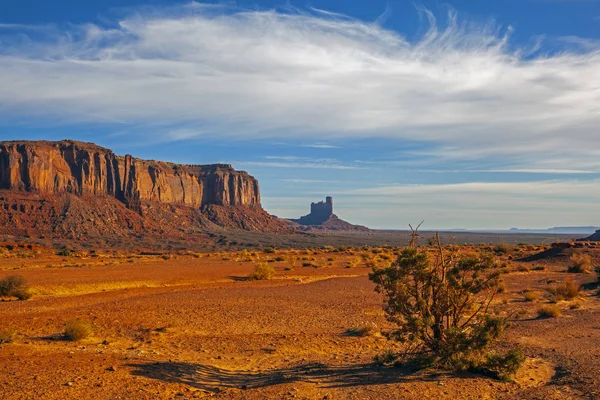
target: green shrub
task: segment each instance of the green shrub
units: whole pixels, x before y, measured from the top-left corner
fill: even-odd
[[[0,297],[15,297],[21,300],[26,300],[32,297],[26,282],[22,276],[18,275],[11,275],[13,276],[8,276],[0,280]]]
[[[495,378],[507,381],[511,381],[513,376],[515,375],[519,368],[525,360],[525,355],[522,349],[514,349],[503,355],[495,353],[487,354],[479,363],[475,362],[473,366],[469,369],[473,372],[480,373]]]
[[[267,280],[271,279],[275,272],[275,271],[274,267],[266,263],[257,263],[255,266],[253,273],[250,276],[250,278],[256,280]]]
[[[434,257],[428,251],[415,248],[417,233],[413,229],[413,239],[410,246],[402,250],[397,259],[390,267],[375,270],[368,276],[376,285],[376,291],[384,295],[384,311],[388,320],[398,326],[386,336],[414,349],[413,357],[408,361],[422,367],[436,366],[461,371],[476,368],[502,370],[508,374],[517,368],[509,364],[518,360],[509,353],[503,356],[490,355],[488,348],[504,331],[508,325],[506,318],[492,315],[489,306],[498,292],[500,276],[496,269],[495,259],[490,255],[469,256],[457,254],[445,255],[445,251],[436,234],[437,251]]]
[[[77,341],[90,337],[93,331],[91,323],[89,321],[82,319],[73,319],[68,321],[65,325],[64,336],[69,340],[73,341]]]

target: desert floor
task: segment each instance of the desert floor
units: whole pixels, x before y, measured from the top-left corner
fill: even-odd
[[[0,259],[0,278],[14,274],[23,275],[35,296],[28,301],[7,300],[0,302],[0,332],[11,339],[0,346],[0,399],[178,399],[210,397],[228,399],[522,399],[600,399],[600,305],[594,273],[567,273],[569,251],[587,252],[600,261],[600,249],[588,248],[551,252],[529,262],[515,260],[548,249],[530,245],[487,249],[497,251],[504,266],[505,291],[497,297],[496,308],[512,314],[511,325],[500,345],[522,345],[528,358],[512,383],[467,373],[455,374],[432,370],[414,372],[373,365],[373,356],[398,347],[377,332],[390,328],[382,313],[382,300],[367,277],[373,265],[382,265],[394,258],[392,249],[339,249],[280,251],[265,253],[185,253],[157,255],[76,254],[61,257],[49,249],[5,246]],[[539,319],[536,311],[547,302],[547,288],[572,279],[583,286],[579,298],[558,302],[562,317]],[[64,323],[74,318],[86,319],[93,325],[93,336],[74,343],[63,338]],[[258,261],[268,262],[277,270],[272,280],[256,281],[246,279]],[[365,336],[348,335],[348,329],[369,327]],[[540,295],[533,301],[525,301],[523,292],[527,289]]]

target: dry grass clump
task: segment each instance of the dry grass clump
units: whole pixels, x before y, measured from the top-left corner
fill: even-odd
[[[91,323],[89,321],[82,319],[70,319],[65,325],[64,336],[69,340],[73,341],[77,341],[90,337],[93,331]]]
[[[249,277],[250,279],[259,280],[267,280],[271,279],[275,272],[275,268],[267,263],[256,263],[253,273]]]
[[[355,258],[350,260],[349,260],[346,265],[346,268],[352,268],[357,267],[360,262],[360,260],[359,258]]]
[[[363,337],[370,336],[374,335],[377,331],[377,326],[373,322],[368,324],[363,324],[359,326],[348,328],[345,332],[346,336]]]
[[[568,272],[573,273],[589,273],[593,267],[592,260],[591,256],[589,254],[577,253],[573,253],[570,258],[572,265],[568,268]]]
[[[550,302],[556,302],[564,300],[571,300],[576,298],[580,296],[581,288],[575,281],[569,280],[557,285],[551,288],[547,289],[550,295]]]
[[[537,292],[529,290],[526,290],[524,293],[524,297],[525,301],[530,302],[532,302],[536,300],[540,297],[540,294]]]
[[[0,332],[0,344],[4,344],[13,342],[15,339],[17,335],[17,331],[14,329],[5,329],[1,331]]]
[[[556,305],[546,305],[538,309],[537,314],[538,314],[538,318],[556,318],[560,316],[561,316],[561,312],[560,308]]]
[[[20,300],[25,300],[30,299],[32,295],[29,289],[25,280],[22,276],[18,275],[13,275],[3,278],[0,282],[0,297],[15,297]]]

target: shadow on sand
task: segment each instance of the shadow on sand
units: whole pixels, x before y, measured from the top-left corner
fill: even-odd
[[[206,365],[170,362],[160,362],[147,364],[130,364],[126,366],[134,368],[132,374],[171,383],[180,383],[208,391],[215,392],[231,388],[242,389],[249,389],[296,382],[314,382],[329,388],[398,383],[406,380],[414,371],[393,368],[377,367],[372,364],[363,364],[348,366],[329,366],[322,364],[307,364],[288,368],[257,372],[250,371],[228,370]],[[439,376],[420,376],[419,380],[438,380]]]

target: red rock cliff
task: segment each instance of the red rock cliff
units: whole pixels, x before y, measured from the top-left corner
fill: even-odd
[[[224,164],[208,165],[181,165],[165,162],[140,160],[129,155],[117,156],[110,150],[93,144],[66,140],[58,142],[34,141],[18,141],[0,142],[0,189],[5,189],[53,194],[70,193],[77,195],[106,195],[113,196],[131,207],[142,201],[153,201],[171,204],[181,204],[197,208],[209,205],[236,206],[240,205],[260,209],[260,194],[257,180],[245,172],[235,170],[229,165]]]

